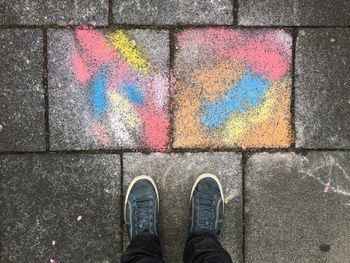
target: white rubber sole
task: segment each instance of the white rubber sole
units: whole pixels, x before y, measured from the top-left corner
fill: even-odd
[[[196,180],[192,188],[190,198],[190,202],[191,202],[194,191],[199,182],[203,179],[208,178],[213,178],[211,179],[215,180],[219,187],[223,204],[223,209],[224,207],[224,197],[223,193],[222,186],[219,180],[215,175],[208,173],[203,173],[205,174],[201,174]]]
[[[158,208],[158,213],[159,211],[159,194],[156,185],[154,181],[150,176],[142,175],[134,178],[129,185],[127,191],[125,198],[124,207],[124,215],[126,215],[126,207],[128,198],[131,190],[135,183],[136,183],[141,180],[146,180],[150,182],[153,186],[155,190],[157,198]]]

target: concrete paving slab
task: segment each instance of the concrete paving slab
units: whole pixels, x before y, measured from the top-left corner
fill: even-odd
[[[1,257],[1,262],[50,262],[52,258],[56,263],[67,262],[119,262],[121,243],[120,230],[120,155],[58,155],[54,154],[46,155],[27,155],[0,155],[0,162],[0,219],[1,232],[0,237],[2,246]]]
[[[123,160],[124,173],[123,180],[123,190],[125,195],[128,186],[132,179],[139,175],[149,175],[155,180],[160,194],[160,231],[161,241],[166,262],[173,263],[182,262],[182,255],[187,235],[189,220],[189,199],[193,183],[198,176],[203,173],[212,173],[218,176],[222,184],[225,197],[225,217],[221,240],[223,245],[231,255],[234,262],[242,262],[242,257],[241,253],[242,249],[241,204],[241,155],[237,153],[223,153],[199,153],[167,154],[155,153],[151,154],[129,153],[124,155]],[[125,246],[128,242],[125,238]],[[124,237],[127,238],[127,233],[125,233]]]
[[[317,262],[323,263],[330,262],[338,263],[347,262],[350,257],[350,227],[349,223],[350,213],[350,153],[344,152],[311,152],[304,155],[291,153],[262,153],[253,155],[248,159],[245,177],[245,213],[245,237],[246,261],[251,263],[270,262],[282,263]]]
[[[178,148],[245,148],[255,148],[268,147],[281,148],[288,147],[292,144],[293,136],[291,129],[290,99],[291,95],[291,53],[292,37],[288,32],[281,30],[241,30],[221,28],[208,28],[180,31],[176,36],[176,45],[173,88],[174,136],[173,147]]]
[[[301,29],[298,34],[296,50],[295,108],[296,138],[296,146],[304,148],[319,148],[350,149],[350,90],[349,86],[350,80],[350,71],[349,67],[350,63],[350,29]]]
[[[120,24],[147,25],[163,25],[186,24],[205,24],[224,25],[233,23],[233,10],[232,1],[226,0],[217,0],[213,1],[207,0],[163,0],[159,1],[147,0],[113,0],[113,10],[114,22]]]
[[[1,66],[0,75],[1,82],[0,93],[0,151],[44,151],[46,147],[45,142],[45,119],[43,77],[43,64],[44,58],[43,53],[43,34],[41,30],[37,29],[0,29],[0,62]]]
[[[65,1],[43,0],[28,1],[26,0],[18,0],[14,1],[1,1],[0,6],[0,24],[7,25],[13,24],[28,25],[53,24],[64,25],[80,25],[78,24],[104,25],[108,25],[108,0],[100,0],[96,1],[92,0],[76,1]]]
[[[269,26],[273,25],[278,26],[350,26],[350,2],[345,0],[334,0],[331,5],[327,1],[311,0],[306,1],[302,0],[285,0],[282,2],[278,0],[239,0],[239,8],[238,21],[239,25],[254,26]]]
[[[167,149],[169,141],[168,131],[169,123],[168,109],[169,67],[169,36],[167,31],[143,30],[120,30],[104,31],[82,28],[74,31],[70,30],[49,30],[49,92],[51,149],[60,150],[103,149],[127,148],[132,149],[150,149],[156,151],[163,151]]]

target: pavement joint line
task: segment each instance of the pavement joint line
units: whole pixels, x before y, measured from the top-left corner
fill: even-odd
[[[248,157],[248,155],[244,152],[242,152],[241,164],[242,174],[242,186],[241,201],[242,211],[241,215],[242,219],[242,262],[244,263],[246,262],[245,255],[245,240],[246,242],[245,235],[246,237],[245,230],[245,187],[245,180],[246,168]]]
[[[49,118],[49,105],[48,84],[48,28],[44,25],[42,29],[43,35],[43,54],[44,58],[43,69],[43,78],[44,98],[45,118],[45,134],[46,152],[50,152],[50,134],[49,129],[50,131]]]
[[[169,88],[168,97],[169,95],[168,104],[168,108],[170,115],[171,113],[169,128],[168,135],[169,133],[169,139],[170,143],[169,144],[169,149],[174,151],[173,147],[174,131],[175,133],[174,122],[174,117],[173,115],[174,111],[173,106],[174,108],[174,99],[171,88],[173,79],[172,78],[172,73],[174,68],[174,64],[176,48],[176,37],[175,39],[176,30],[170,30],[169,35]]]
[[[238,21],[239,15],[239,0],[232,0],[233,8],[232,13],[233,11],[233,24],[234,26],[238,26],[239,19]]]
[[[125,201],[123,182],[124,184],[124,166],[123,159],[124,157],[122,152],[120,155],[120,187],[119,185],[120,193],[120,208],[122,212],[122,215],[125,215],[124,214],[124,199]],[[125,217],[121,216],[120,219],[120,238],[121,236],[120,249],[121,253],[125,252],[124,251],[124,241],[123,243],[124,237],[124,218]]]
[[[113,23],[113,0],[108,0],[108,25],[114,24]]]
[[[291,148],[295,148],[296,135],[296,131],[295,112],[295,98],[296,94],[295,89],[295,81],[296,77],[295,73],[296,63],[296,45],[298,34],[298,30],[297,28],[293,28],[292,33],[292,58],[291,75],[292,79],[291,94],[290,108],[291,114],[291,125],[292,139],[293,137]]]
[[[176,154],[199,153],[218,153],[222,152],[235,153],[242,153],[251,155],[258,153],[290,153],[303,154],[307,155],[308,153],[317,152],[350,152],[350,149],[328,149],[312,148],[308,149],[304,148],[286,148],[282,149],[278,148],[272,148],[250,149],[231,149],[224,148],[220,149],[176,149],[171,151],[161,152],[163,154]],[[44,155],[45,154],[114,154],[137,153],[147,154],[160,153],[155,151],[147,150],[128,149],[122,150],[103,150],[73,150],[45,151],[1,151],[0,155],[13,155],[17,154],[21,155],[40,154]]]
[[[350,28],[350,25],[342,26],[313,26],[281,25],[254,25],[252,26],[248,25],[244,25],[234,24],[230,25],[224,24],[225,25],[216,24],[218,25],[202,24],[186,24],[164,25],[160,25],[153,24],[148,25],[126,24],[121,24],[113,23],[106,25],[99,26],[89,25],[84,25],[94,29],[114,29],[116,28],[128,30],[129,29],[143,29],[166,30],[172,30],[177,29],[184,30],[188,29],[205,28],[216,28],[239,29],[291,29],[295,28],[300,29],[345,29]],[[71,25],[47,24],[31,25],[9,24],[0,25],[0,29],[25,29],[36,28],[40,29],[44,27],[51,29],[73,29],[84,26],[83,24]]]

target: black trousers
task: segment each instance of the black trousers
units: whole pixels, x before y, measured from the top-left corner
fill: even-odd
[[[215,236],[209,233],[200,232],[196,233],[191,233],[186,242],[183,258],[184,263],[232,263],[231,257],[221,245]],[[160,242],[158,237],[150,234],[143,234],[145,235],[140,235],[131,241],[124,254],[121,261],[123,263],[163,263],[162,252],[160,246]]]

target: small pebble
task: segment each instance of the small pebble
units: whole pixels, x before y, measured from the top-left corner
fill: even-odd
[[[52,242],[52,246],[55,246],[56,242],[54,239]]]
[[[77,221],[80,221],[82,218],[82,216],[78,216],[77,219]]]
[[[53,259],[50,259],[50,263],[55,263],[57,262]]]

